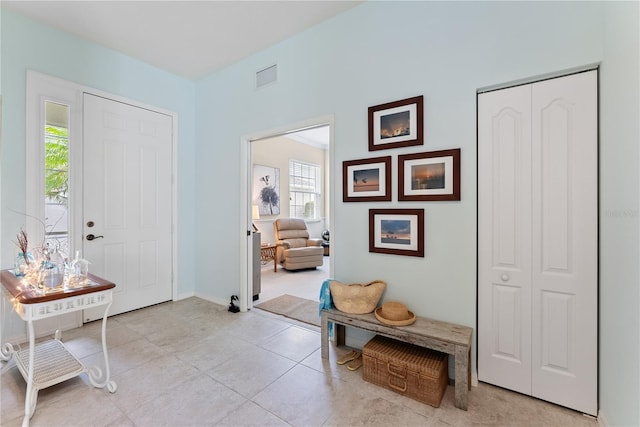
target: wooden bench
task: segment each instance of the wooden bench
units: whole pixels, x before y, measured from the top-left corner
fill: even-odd
[[[414,324],[402,327],[385,325],[378,321],[373,313],[360,315],[345,313],[334,309],[328,310],[324,309],[321,315],[321,357],[327,360],[329,356],[329,343],[328,324],[331,320],[336,326],[336,342],[338,346],[345,345],[345,326],[354,327],[392,338],[397,340],[440,351],[455,356],[455,406],[461,409],[467,410],[468,400],[468,391],[471,386],[471,368],[470,361],[472,328],[421,317],[417,317]]]

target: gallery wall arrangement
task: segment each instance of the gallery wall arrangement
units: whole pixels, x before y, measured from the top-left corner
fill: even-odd
[[[369,151],[373,151],[419,145],[423,145],[423,96],[419,96],[406,99],[369,107],[368,112],[369,140]]]
[[[348,161],[343,162],[343,202],[386,201],[391,201],[391,156],[380,157]]]
[[[385,156],[343,161],[343,202],[392,202],[391,186],[393,157],[397,157],[398,202],[460,201],[460,148]],[[424,99],[421,95],[414,97],[373,106],[368,108],[368,148],[370,152],[424,145]],[[424,209],[369,209],[369,252],[424,257],[424,228],[425,214]]]
[[[424,209],[369,209],[369,252],[411,256],[424,257]]]
[[[438,151],[398,155],[398,201],[435,201],[460,200],[460,149],[452,149]]]

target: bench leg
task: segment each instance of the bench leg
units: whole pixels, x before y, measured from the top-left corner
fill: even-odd
[[[468,353],[468,358],[469,362],[468,365],[468,390],[471,390],[472,386],[471,379],[471,349],[469,346]]]
[[[470,371],[470,350],[468,347],[460,346],[456,346],[455,351],[455,406],[460,409],[467,410],[468,402],[468,393],[470,385],[469,375]]]
[[[329,333],[328,329],[329,321],[329,317],[327,313],[323,311],[321,314],[321,358],[325,359],[329,359]],[[337,323],[333,322],[334,327],[334,331],[336,338],[336,345],[341,346],[345,345],[345,326]]]
[[[321,314],[321,358],[325,359],[329,359],[329,349],[328,347],[329,343],[328,324],[328,317],[324,310]]]

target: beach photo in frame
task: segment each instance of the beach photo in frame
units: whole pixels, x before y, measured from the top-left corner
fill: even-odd
[[[398,155],[398,201],[451,201],[460,200],[460,149],[452,149],[403,155]]]
[[[424,257],[424,209],[369,209],[369,252],[421,257]]]
[[[391,201],[391,156],[373,158],[347,161],[343,161],[343,202],[387,201]]]
[[[386,149],[419,145],[423,145],[423,96],[415,97],[374,106],[368,108],[369,144],[369,151],[373,151]]]

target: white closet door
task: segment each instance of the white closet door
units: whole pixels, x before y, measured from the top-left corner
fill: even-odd
[[[593,415],[597,415],[597,232],[597,71],[592,71],[483,94],[478,97],[478,311],[478,375],[480,380],[524,393]]]
[[[533,349],[532,395],[593,415],[597,413],[597,285],[598,200],[597,195],[598,166],[597,159],[597,72],[593,71],[535,83],[532,94],[533,186],[532,190],[533,206]]]
[[[521,86],[480,95],[478,99],[478,219],[479,237],[478,260],[479,276],[478,375],[481,380],[523,393],[530,394],[531,388],[531,178],[531,121],[530,86]]]

